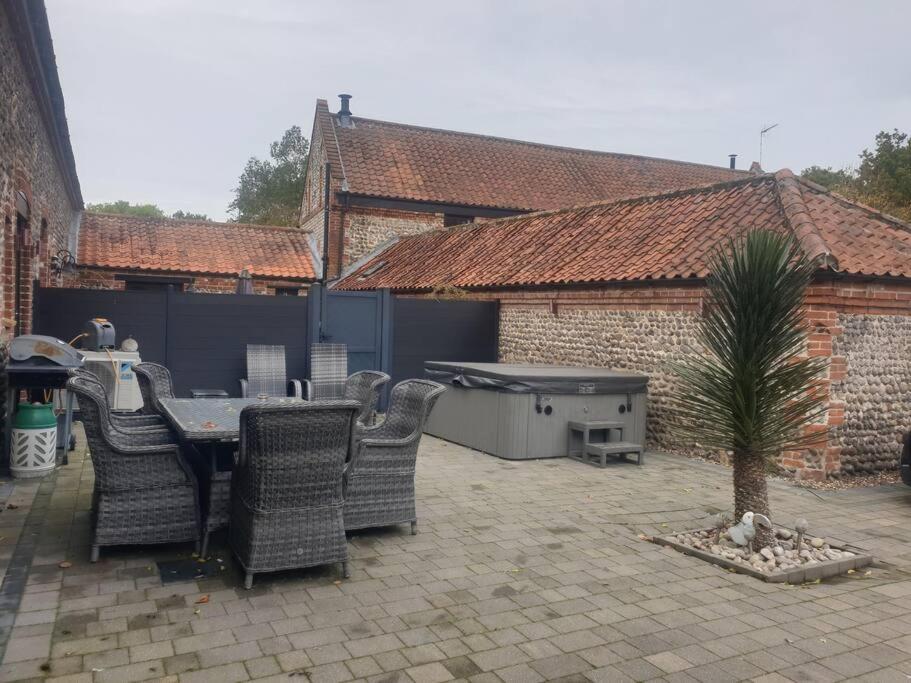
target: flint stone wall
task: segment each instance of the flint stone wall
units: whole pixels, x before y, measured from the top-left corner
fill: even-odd
[[[683,442],[671,427],[669,417],[669,401],[677,383],[667,368],[668,362],[679,360],[696,349],[695,335],[698,317],[696,313],[650,310],[562,309],[555,315],[545,308],[521,308],[503,305],[501,309],[499,354],[501,361],[507,363],[548,363],[605,367],[642,372],[650,376],[648,392],[647,440],[649,446],[673,450],[690,450],[692,445]]]
[[[841,469],[847,474],[863,474],[896,468],[901,451],[901,435],[911,427],[911,317],[899,315],[871,315],[839,314],[839,325],[844,331],[833,339],[833,356],[845,356],[847,372],[844,380],[832,383],[834,397],[845,402],[844,423],[833,432],[833,441],[841,447]]]
[[[345,266],[371,252],[383,243],[394,237],[404,237],[418,234],[443,227],[443,214],[436,214],[386,210],[380,209],[353,209],[346,212],[344,219]]]

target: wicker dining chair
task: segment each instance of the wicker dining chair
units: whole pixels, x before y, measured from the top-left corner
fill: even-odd
[[[245,572],[245,588],[251,588],[254,574],[341,562],[344,577],[349,576],[343,510],[346,475],[352,459],[353,428],[360,405],[354,401],[323,401],[288,405],[254,405],[244,408],[240,416],[240,441],[237,461],[232,477],[229,543]]]
[[[65,387],[79,398],[81,420],[83,424],[95,475],[91,561],[96,563],[102,546],[169,543],[193,541],[199,550],[200,532],[200,518],[196,479],[189,465],[184,459],[178,446],[171,444],[148,444],[149,437],[143,432],[125,434],[112,426],[107,404],[83,377],[71,377]]]
[[[412,534],[417,532],[417,519],[415,503],[415,467],[417,453],[425,422],[437,399],[446,390],[443,385],[429,380],[411,379],[398,383],[392,390],[385,420],[376,427],[363,427],[358,430],[359,451],[357,459],[349,475],[344,512],[346,530],[395,525],[410,522]]]
[[[162,415],[162,408],[159,399],[171,398],[175,397],[171,375],[167,367],[160,364],[149,362],[143,362],[133,366],[139,386],[143,401],[143,412],[149,414]]]
[[[256,397],[262,394],[272,397],[285,397],[290,396],[301,398],[303,394],[303,388],[300,380],[287,380],[286,366],[285,347],[280,345],[247,344],[246,356],[247,378],[239,380],[240,384],[242,397]]]
[[[366,370],[352,374],[346,379],[344,389],[344,398],[358,401],[362,406],[357,418],[358,423],[366,425],[372,424],[379,398],[380,389],[391,379],[389,375],[382,372]]]
[[[69,370],[69,376],[78,380],[78,384],[86,391],[94,394],[97,399],[107,406],[108,418],[112,429],[127,436],[137,435],[141,438],[143,445],[168,445],[177,443],[177,438],[163,420],[157,416],[147,415],[124,415],[115,413],[110,410],[110,403],[104,383],[95,375],[89,371],[77,368]]]
[[[348,377],[347,345],[331,343],[317,343],[311,345],[310,365],[311,369],[311,378],[304,381],[304,397],[308,400],[329,400],[340,399],[345,396],[345,384]]]

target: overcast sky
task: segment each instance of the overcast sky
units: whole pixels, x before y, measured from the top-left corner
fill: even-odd
[[[848,166],[881,128],[911,130],[911,1],[819,2],[534,1],[304,2],[289,0],[46,0],[81,184],[87,203],[122,199],[199,212],[223,220],[239,175],[250,155],[267,156],[269,143],[297,123],[309,138],[315,99],[326,98],[335,111],[339,92],[353,93],[352,111],[359,116],[586,148],[725,165],[728,153],[738,153],[741,168],[758,159],[760,127],[778,122],[765,141],[763,168],[800,170],[811,164]]]

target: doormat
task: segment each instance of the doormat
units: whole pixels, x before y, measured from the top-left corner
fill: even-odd
[[[225,569],[225,563],[214,557],[201,562],[196,558],[191,558],[167,561],[156,561],[162,583],[165,584],[213,578],[222,574]]]

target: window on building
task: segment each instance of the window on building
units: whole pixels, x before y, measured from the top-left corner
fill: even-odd
[[[463,224],[474,223],[474,217],[470,216],[450,214],[444,214],[444,227],[449,227]]]
[[[299,296],[300,287],[276,287],[274,292],[276,296]]]
[[[115,280],[120,280],[124,282],[124,289],[128,291],[167,291],[172,290],[178,292],[185,291],[185,286],[192,283],[192,278],[131,275],[116,275]]]

